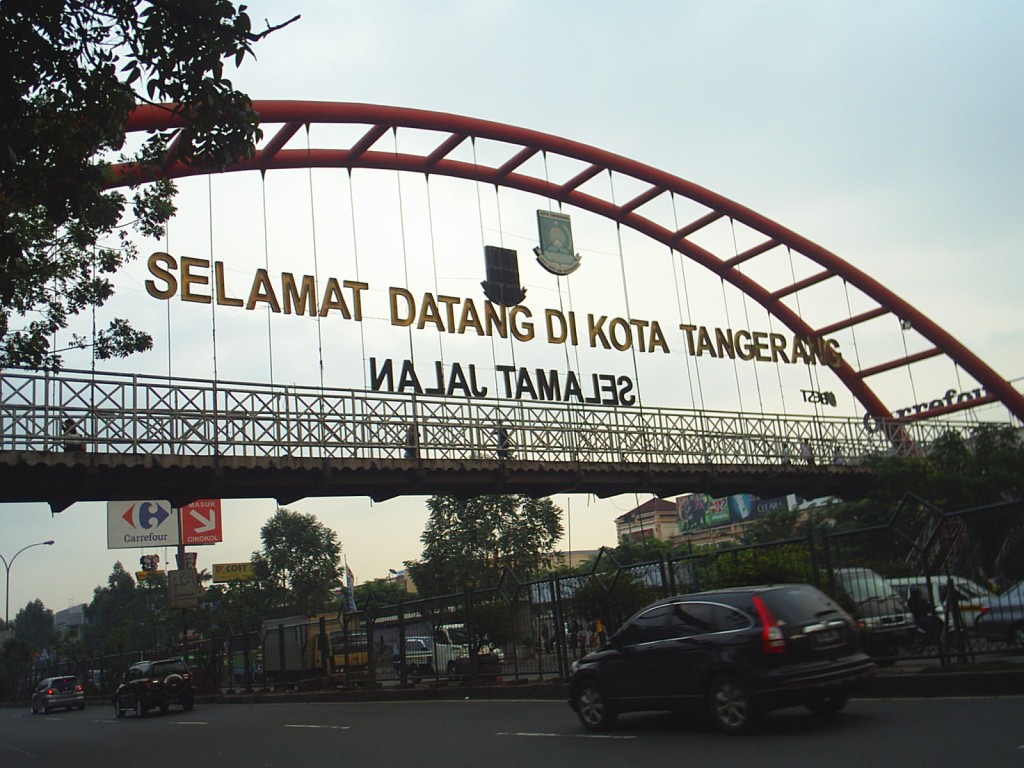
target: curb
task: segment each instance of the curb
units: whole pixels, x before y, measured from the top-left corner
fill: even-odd
[[[241,693],[226,693],[196,696],[198,704],[259,704],[263,703],[372,702],[482,700],[522,700],[526,699],[568,701],[568,687],[565,681],[554,680],[545,682],[414,686],[385,688],[375,687],[344,689]],[[855,694],[853,698],[915,698],[1024,696],[1024,669],[968,670],[926,668],[918,671],[894,673],[883,671],[876,675],[866,688]],[[92,698],[87,703],[92,706],[109,704],[108,698]],[[2,702],[0,707],[28,707],[27,702]]]
[[[472,699],[489,700],[568,700],[568,686],[564,681],[529,683],[477,685],[438,685],[398,688],[372,688],[337,690],[223,694],[200,697],[200,702],[231,704],[338,702],[443,701]],[[881,673],[876,675],[865,689],[855,694],[855,698],[926,698],[947,697],[1024,696],[1024,669],[972,671],[926,669],[910,673]]]

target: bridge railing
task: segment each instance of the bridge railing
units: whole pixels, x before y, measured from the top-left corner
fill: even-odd
[[[975,423],[931,420],[901,424],[903,440],[891,442],[884,424],[868,429],[858,418],[744,413],[644,407],[628,407],[406,395],[369,391],[66,370],[58,373],[10,370],[0,371],[0,451],[61,451],[64,419],[73,419],[88,450],[101,453],[153,455],[446,460],[453,461],[504,458],[520,461],[634,464],[779,464],[804,462],[801,449],[806,442],[818,463],[855,463],[871,455],[902,453],[927,445],[949,429],[966,434]],[[415,428],[415,447],[410,453],[409,428]]]

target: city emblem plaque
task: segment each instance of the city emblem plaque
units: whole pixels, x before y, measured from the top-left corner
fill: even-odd
[[[574,252],[570,217],[565,214],[537,209],[537,218],[540,246],[533,249],[539,263],[548,271],[557,275],[568,275],[580,266],[580,256]]]

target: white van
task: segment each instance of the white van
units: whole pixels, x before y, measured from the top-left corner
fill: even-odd
[[[469,668],[470,646],[470,636],[464,624],[445,624],[436,626],[433,636],[435,653],[438,669],[443,670],[449,676],[463,676]],[[484,642],[479,648],[477,660],[479,665],[489,669],[500,666],[503,656],[501,651],[488,642]]]

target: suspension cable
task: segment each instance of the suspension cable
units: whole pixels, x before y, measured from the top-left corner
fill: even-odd
[[[312,234],[312,246],[314,261],[314,280],[318,290],[322,289],[319,275],[316,219],[315,214],[315,202],[312,171],[312,163],[308,159],[311,155],[311,145],[310,138],[311,128],[310,124],[306,123],[307,172],[310,204],[310,214]],[[316,321],[318,344],[318,353],[319,375],[322,403],[325,384],[324,371],[323,338],[321,312],[317,311]]]
[[[432,195],[430,184],[430,178],[429,174],[424,174],[426,197],[428,225],[430,245],[431,262],[433,273],[434,291],[435,295],[441,295],[438,273],[437,257],[433,214]],[[444,334],[439,334],[438,340],[439,355],[443,371],[445,367],[444,340]]]
[[[401,172],[396,170],[395,179],[399,211],[399,221],[403,268],[403,272],[406,288],[410,286],[406,231],[404,213],[404,203],[402,191]],[[413,324],[408,324],[407,329],[407,336],[409,351],[409,359],[411,364],[415,369],[415,358],[413,334]],[[397,159],[398,151],[397,126],[392,127],[393,153]]]
[[[787,245],[787,250],[789,261],[792,283],[796,284],[795,268],[792,248]],[[816,371],[812,371],[812,365],[808,362],[807,366],[808,380],[810,387],[813,389],[817,388],[815,377]],[[801,318],[803,318],[799,291],[794,293],[797,310],[797,315]],[[821,416],[820,404],[813,403],[816,418]],[[810,355],[810,351],[808,349],[808,359],[813,359]]]
[[[210,264],[210,286],[214,285],[216,278],[215,270],[214,247],[212,188],[212,175],[207,175],[208,189],[209,242]],[[216,300],[211,300],[211,330],[213,377],[214,382],[219,381],[218,370],[217,337],[216,330]]]
[[[856,327],[852,322],[853,318],[852,307],[849,290],[849,282],[844,278],[843,283],[847,306],[848,313],[848,317],[851,322],[850,329],[852,342],[857,369],[860,370],[862,366],[859,354],[859,346],[856,336]],[[857,409],[856,406],[857,401],[854,397],[851,401],[853,408],[853,415],[856,416]]]
[[[353,169],[347,168],[348,193],[355,277],[357,282],[361,282],[359,260],[359,252],[354,198]],[[365,323],[359,321],[358,326],[359,330],[361,369],[363,377],[363,389],[368,389],[367,359],[364,327]]]
[[[620,269],[626,313],[627,318],[633,318],[630,306],[627,277],[622,239],[622,230],[621,223],[616,220],[615,225]],[[637,403],[638,409],[642,414],[643,408],[641,385],[636,351],[637,343],[631,343],[630,348],[637,394]],[[614,184],[613,172],[609,168],[608,173],[609,187],[612,205],[617,206]]]
[[[765,412],[758,371],[758,367],[755,363],[753,370],[760,411],[763,416]],[[751,329],[747,293],[743,290],[742,295],[742,299],[746,328]],[[730,216],[729,218],[734,249],[734,256],[738,257],[739,253],[734,218]],[[741,265],[737,264],[736,267],[737,272],[742,273]]]
[[[739,374],[738,363],[734,354],[732,357],[732,363],[740,409],[741,414],[745,412],[743,397]],[[725,281],[723,276],[719,276],[726,318],[726,328],[732,327]]]
[[[268,225],[266,190],[266,169],[260,169],[261,180],[263,227],[264,249],[264,267],[269,275],[269,248]],[[267,322],[267,337],[270,384],[272,390],[274,386],[274,362],[271,319],[273,315],[269,304],[265,307]]]
[[[670,252],[672,259],[678,315],[681,323],[692,319],[686,274],[686,256],[679,250],[678,269],[678,276],[675,267],[676,263],[675,250],[670,247]],[[700,401],[700,411],[703,412],[705,406],[698,362],[696,358],[687,351],[684,355],[685,364],[691,400],[691,407],[697,411],[697,396]],[[678,213],[676,206],[676,194],[670,191],[674,223],[674,231],[679,231]],[[682,296],[686,306],[684,318],[683,303],[680,299],[679,281],[682,278]],[[692,383],[695,376],[697,383],[696,392]],[[691,374],[691,359],[693,364],[693,374]]]
[[[483,208],[482,197],[480,189],[480,180],[474,182],[476,192],[478,213],[478,217],[481,245],[481,252],[486,253],[486,239],[483,215]],[[499,391],[499,385],[497,365],[496,339],[492,334],[489,339],[492,357],[492,372],[494,380],[494,392]],[[471,136],[471,143],[474,169],[478,169],[478,162],[476,140],[476,136]],[[502,307],[503,311],[508,308]],[[478,172],[473,175],[478,176]]]

